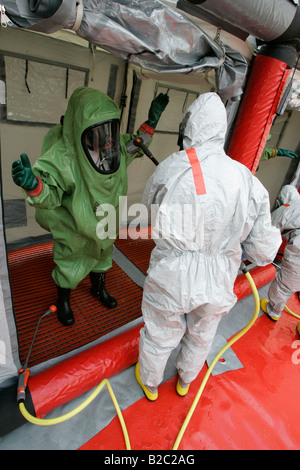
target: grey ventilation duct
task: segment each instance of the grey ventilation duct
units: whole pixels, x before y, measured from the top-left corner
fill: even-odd
[[[249,1],[243,0],[179,0],[176,7],[186,12],[226,31],[244,40],[250,35],[263,41],[276,43],[295,42],[297,48],[299,48],[300,42],[300,9],[298,0],[253,0]]]

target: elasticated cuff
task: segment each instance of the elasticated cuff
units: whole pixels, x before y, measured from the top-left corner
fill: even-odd
[[[145,121],[140,127],[139,129],[144,133],[148,134],[152,137],[155,131],[155,129],[147,124]]]
[[[29,191],[25,190],[25,191],[28,196],[35,197],[40,195],[43,189],[43,184],[41,180],[38,176],[35,175],[38,181],[38,184],[36,188],[31,191]]]

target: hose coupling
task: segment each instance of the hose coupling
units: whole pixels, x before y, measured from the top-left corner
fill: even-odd
[[[19,376],[17,392],[17,402],[25,402],[26,390],[30,373],[30,369],[23,369],[23,368],[18,371],[19,372]]]

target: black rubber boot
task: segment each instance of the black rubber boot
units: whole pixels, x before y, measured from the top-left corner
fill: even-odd
[[[58,298],[56,306],[57,306],[57,315],[59,320],[62,324],[66,326],[70,326],[74,324],[75,322],[74,316],[72,311],[70,307],[70,295],[71,289],[66,288],[62,288],[58,286],[57,285],[58,293]]]
[[[90,278],[92,287],[91,288],[91,294],[98,298],[102,305],[103,305],[108,308],[114,308],[117,306],[117,302],[115,298],[113,297],[106,291],[105,286],[105,272],[90,272]]]

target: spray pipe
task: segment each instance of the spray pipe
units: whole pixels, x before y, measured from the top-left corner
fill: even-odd
[[[152,162],[157,166],[159,165],[159,163],[155,158],[148,148],[144,143],[142,138],[138,136],[133,140],[133,144],[137,147],[139,147]]]
[[[41,322],[44,317],[52,313],[56,312],[57,309],[55,305],[51,305],[47,311],[40,317],[37,325],[35,331],[24,365],[21,369],[18,370],[19,376],[18,386],[17,391],[17,401],[25,401],[25,393],[28,381],[30,374],[30,370],[28,367],[30,357],[37,333]]]

